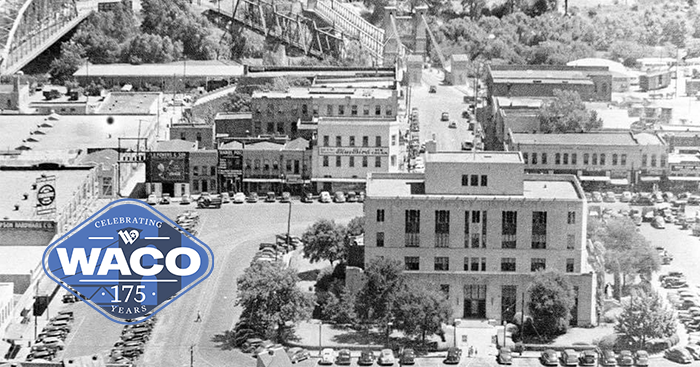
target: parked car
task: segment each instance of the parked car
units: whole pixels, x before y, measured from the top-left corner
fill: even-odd
[[[233,200],[232,200],[234,204],[241,204],[246,202],[246,197],[244,193],[242,192],[236,192],[233,196]]]
[[[405,348],[407,349],[404,349],[399,359],[399,364],[402,365],[411,365],[415,364],[415,358],[416,356],[414,350],[410,348]]]
[[[506,347],[501,347],[498,352],[498,354],[496,358],[499,364],[510,365],[512,364],[512,356],[510,348]]]
[[[276,194],[273,192],[271,191],[266,193],[266,196],[264,201],[267,203],[273,203],[277,201]]]
[[[258,192],[250,192],[246,199],[247,204],[248,203],[255,203],[258,201],[259,197],[257,193]]]
[[[665,201],[663,196],[661,192],[659,191],[652,193],[652,195],[653,201],[656,203],[662,203]]]
[[[660,229],[665,229],[665,221],[663,217],[661,216],[655,216],[651,224],[653,228]]]
[[[442,112],[441,117],[441,121],[449,121],[450,117],[449,119],[449,113],[447,112]]]
[[[151,205],[155,205],[158,203],[158,199],[156,193],[155,195],[154,193],[149,195],[146,202]]]
[[[461,349],[453,347],[450,347],[447,352],[447,356],[443,362],[446,364],[459,364],[461,357]]]
[[[332,200],[329,192],[327,191],[322,191],[319,196],[319,202],[324,203],[328,203],[332,202]]]
[[[347,193],[346,200],[347,202],[351,203],[358,202],[357,195],[354,191],[350,191]]]
[[[344,193],[341,191],[336,191],[334,195],[333,202],[338,203],[345,203],[346,200],[345,197]]]
[[[664,357],[669,360],[677,363],[684,364],[689,364],[693,362],[693,358],[690,354],[687,349],[683,348],[673,348],[671,349],[667,349],[664,353]]]
[[[291,196],[290,192],[283,192],[281,198],[280,197],[280,202],[285,203],[290,203],[291,201]]]
[[[436,93],[437,89],[438,88],[434,85],[431,85],[429,88],[429,93]]]
[[[589,192],[584,192],[584,195],[587,202],[592,202],[592,194]]]
[[[581,366],[595,366],[597,363],[597,354],[595,350],[586,350],[582,352],[581,353],[579,357],[579,362]]]
[[[250,353],[254,351],[263,341],[262,339],[256,338],[250,338],[245,341],[242,346],[241,349],[244,353]]]
[[[187,205],[191,204],[191,198],[189,195],[185,194],[184,193],[181,197],[180,205]]]
[[[312,203],[313,201],[313,197],[312,193],[308,192],[306,192],[302,194],[300,200],[303,203]]]
[[[649,364],[649,356],[647,352],[643,350],[639,350],[634,353],[634,358],[636,367],[637,366],[648,366]]]
[[[687,202],[688,205],[699,205],[700,203],[700,196],[694,195],[690,195],[692,196],[688,197]]]
[[[334,362],[334,350],[331,348],[324,348],[321,352],[321,357],[318,363],[324,365],[332,365]]]
[[[592,202],[602,202],[603,200],[602,194],[600,192],[596,191],[595,191],[591,193],[592,197]]]
[[[559,364],[556,351],[552,349],[548,349],[540,353],[540,361],[543,365],[548,366],[556,366]]]
[[[672,202],[677,199],[674,193],[669,191],[670,192],[664,192],[663,194],[663,198],[664,198],[666,202]]]
[[[227,192],[225,192],[221,194],[222,203],[229,203],[231,202],[231,198],[229,193]]]
[[[357,362],[359,366],[360,365],[371,365],[375,362],[375,357],[373,353],[370,349],[363,349],[361,352]]]
[[[361,191],[358,196],[358,202],[362,203],[363,201],[364,203],[365,197],[365,192],[363,191]]]
[[[632,366],[634,363],[634,359],[631,351],[628,350],[624,350],[619,353],[617,360],[618,366]]]
[[[626,203],[631,201],[632,199],[632,193],[629,191],[623,191],[620,198],[620,202]]]
[[[616,197],[614,193],[615,192],[610,191],[608,192],[606,192],[604,196],[604,202],[616,202]]]
[[[382,349],[378,358],[377,363],[380,365],[393,365],[395,362],[395,358],[392,350],[390,349]]]
[[[169,193],[163,193],[160,202],[161,205],[167,205],[171,203],[171,197]]]
[[[576,352],[572,349],[565,349],[561,354],[561,364],[565,366],[576,366],[578,363],[578,356]]]
[[[337,365],[350,365],[351,361],[351,357],[350,352],[348,349],[343,349],[338,352],[335,363]]]
[[[669,273],[663,274],[659,276],[659,282],[663,282],[665,278],[669,277],[685,279],[685,277],[684,273],[677,271],[670,271]],[[666,251],[664,247],[656,247],[657,252],[662,252],[663,250],[664,254]]]
[[[448,124],[448,128],[457,128],[457,126],[455,122],[453,121]]]
[[[599,362],[601,366],[616,366],[616,362],[617,364],[615,353],[611,350],[607,349],[602,351]]]
[[[700,360],[700,345],[694,344],[689,344],[685,346],[688,351],[695,361],[696,360]]]

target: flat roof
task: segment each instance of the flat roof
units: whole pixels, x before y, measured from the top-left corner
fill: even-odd
[[[356,99],[391,98],[393,90],[377,88],[336,87],[312,87],[297,88],[290,88],[286,91],[255,91],[252,95],[252,99],[261,98],[279,99],[288,97],[293,98],[309,98],[313,99],[324,98],[331,98],[336,99],[348,97]]]
[[[47,115],[0,115],[0,150],[13,150],[23,145],[34,150],[57,150],[99,148],[116,148],[120,146],[118,138],[136,138],[140,127],[141,137],[146,137],[149,131],[155,129],[157,123],[153,115],[126,115],[112,116],[112,124],[108,123],[108,117],[101,115],[70,115],[56,116],[57,120],[51,120]],[[121,147],[136,147],[136,140],[122,140]],[[29,134],[37,130],[37,126],[46,123],[53,126],[40,128],[44,134]],[[28,141],[22,142],[31,138],[38,141],[34,142]]]
[[[146,115],[151,114],[152,107],[158,100],[161,96],[161,92],[111,92],[100,105],[96,112],[98,114],[137,114]]]
[[[546,101],[553,98],[543,97],[545,98],[521,97],[516,97],[494,96],[498,102],[498,106],[503,109],[514,108],[531,108],[536,109],[541,107],[544,103]]]
[[[491,68],[491,75],[494,80],[508,79],[512,80],[527,79],[557,80],[561,81],[566,80],[572,81],[579,80],[591,81],[584,71],[580,70],[563,70],[529,69],[521,70],[517,69],[505,70],[500,70]]]
[[[171,152],[196,151],[198,146],[198,142],[193,142],[177,139],[165,141],[158,141],[152,151]]]
[[[578,79],[558,78],[548,78],[526,77],[517,78],[519,77],[494,77],[494,83],[529,84],[565,84],[588,85],[593,85],[593,81],[589,79],[587,80]]]
[[[0,274],[14,275],[21,274],[30,275],[41,262],[46,248],[42,246],[0,246]]]
[[[568,145],[625,146],[648,145],[664,145],[664,142],[654,134],[642,133],[634,135],[628,132],[620,133],[580,133],[558,134],[538,134],[516,133],[512,133],[513,143],[517,144],[534,145]]]
[[[317,118],[317,123],[319,126],[328,125],[390,125],[398,121],[398,116],[389,118],[380,117],[375,119],[373,116],[344,117],[332,116],[323,116]]]
[[[214,77],[227,78],[243,75],[243,66],[233,61],[215,60],[202,61],[198,60],[189,60],[168,63],[156,64],[146,64],[134,65],[125,63],[107,64],[95,64],[83,65],[72,75],[82,77],[122,77],[126,76],[141,77],[169,77],[186,75],[188,77]]]
[[[519,152],[486,151],[481,152],[445,152],[429,153],[425,155],[425,161],[435,163],[523,163]]]
[[[685,162],[692,163],[696,163],[700,162],[700,157],[697,156],[699,155],[691,154],[687,154],[671,153],[669,154],[668,155],[668,163],[681,163]]]
[[[0,218],[9,217],[9,219],[45,219],[42,217],[35,216],[36,192],[32,190],[32,184],[43,174],[50,176],[56,176],[56,181],[55,188],[56,192],[55,199],[56,207],[59,212],[72,201],[74,193],[81,188],[83,182],[90,173],[91,166],[83,166],[82,169],[48,170],[0,170],[0,186],[2,189],[0,196]],[[30,194],[28,200],[21,200],[24,193]],[[15,211],[13,205],[20,204],[19,210]]]
[[[252,119],[252,113],[250,112],[237,112],[233,113],[227,112],[220,112],[218,113],[217,113],[214,119],[217,120],[230,120],[228,119],[236,120],[240,119],[243,120]]]

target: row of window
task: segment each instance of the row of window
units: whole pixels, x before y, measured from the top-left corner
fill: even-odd
[[[244,168],[247,170],[261,170],[266,171],[273,170],[275,171],[280,170],[280,166],[279,161],[275,160],[263,159],[246,159]],[[285,164],[286,172],[289,173],[300,174],[300,168],[306,171],[308,167],[304,161],[302,165],[300,160],[286,159]]]
[[[488,185],[488,176],[486,175],[462,175],[462,186],[480,186],[484,187]]]
[[[487,222],[487,211],[465,211],[464,236],[466,248],[486,248]],[[513,249],[517,248],[517,225],[518,211],[502,211],[501,223],[502,248]],[[541,211],[532,211],[531,248],[536,249],[546,249],[547,243],[547,212]],[[420,247],[420,210],[405,210],[405,247]],[[435,210],[435,247],[449,247],[450,223],[450,210]],[[384,209],[376,209],[376,223],[383,223],[386,218]],[[576,224],[576,212],[570,210],[567,214],[567,225]],[[567,235],[567,249],[575,249],[575,235]],[[383,245],[383,231],[382,233],[382,247]]]
[[[192,169],[193,176],[208,176],[206,175],[212,176],[216,176],[216,166],[193,166]]]
[[[335,136],[335,147],[343,147],[343,136]],[[356,141],[355,136],[348,136],[348,147],[356,147]],[[330,135],[323,135],[323,146],[326,147],[330,146]],[[369,136],[362,136],[362,147],[369,147]],[[375,147],[382,147],[382,136],[375,136]],[[397,141],[397,136],[392,134],[391,139],[391,144],[392,146],[396,145]]]
[[[463,271],[486,271],[486,258],[482,257],[464,257]],[[433,271],[450,271],[450,257],[438,256],[434,258]],[[420,271],[420,257],[416,256],[406,256],[404,259],[404,269],[407,271]],[[516,258],[501,258],[501,265],[500,270],[504,272],[513,272],[517,271],[516,262]],[[546,270],[546,259],[542,258],[531,258],[530,271],[533,272],[541,270]],[[565,266],[565,272],[570,273],[574,272],[575,258],[567,258]]]
[[[337,105],[328,104],[325,108],[325,116],[345,116],[346,112],[351,116],[382,116],[382,105],[378,104],[372,109],[370,104],[365,104],[361,106],[361,112],[359,105],[350,105],[348,110],[347,105]],[[309,106],[306,104],[301,104],[299,109],[299,105],[292,105],[288,112],[292,115],[298,115],[300,110],[302,115],[309,115]],[[264,109],[267,115],[274,115],[275,111],[275,104],[266,104],[255,109],[256,114],[261,114]],[[315,104],[311,106],[311,112],[313,116],[319,116],[320,106]],[[383,107],[385,116],[392,116],[393,114],[392,106],[388,105]],[[282,104],[277,104],[277,113],[280,115],[287,114],[287,112]]]
[[[366,156],[361,156],[361,162],[356,162],[356,158],[360,158],[353,156],[348,156],[348,167],[356,167],[356,164],[361,164],[361,167],[368,167],[370,158]],[[378,168],[382,168],[382,160],[380,156],[374,156],[374,167]],[[323,156],[322,161],[322,167],[330,167],[330,156]],[[335,167],[342,167],[343,156],[335,156],[334,160],[335,162]],[[390,158],[390,162],[391,166],[395,166],[397,162],[397,156],[393,154]]]
[[[607,165],[607,157],[605,153],[584,153],[582,156],[582,162],[584,166],[593,165],[598,165],[603,166]],[[578,165],[578,157],[577,153],[554,153],[554,165]],[[538,158],[541,165],[548,164],[548,153],[529,153],[522,153],[525,164],[538,164]],[[627,154],[621,154],[613,153],[611,156],[611,166],[618,166],[627,166]],[[642,167],[646,167],[648,164],[652,167],[657,167],[657,154],[652,154],[649,159],[648,154],[642,154]],[[665,167],[666,163],[666,155],[660,155],[659,160],[659,167]]]

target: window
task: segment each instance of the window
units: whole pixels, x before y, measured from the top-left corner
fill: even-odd
[[[583,163],[584,165],[588,165],[589,163],[589,155],[588,153],[584,153],[583,158]]]
[[[385,112],[386,116],[391,116],[393,115],[392,108],[390,105],[388,107],[387,105],[385,109],[386,113]]]
[[[323,167],[329,167],[329,157],[327,156],[323,156]]]
[[[254,169],[256,170],[260,170],[261,166],[261,160],[259,159],[255,159],[254,162]]]
[[[569,211],[567,217],[567,224],[575,224],[576,222],[576,212],[574,211]]]
[[[370,112],[370,106],[368,105],[363,105],[363,115],[365,116],[369,116]]]
[[[324,147],[328,147],[329,145],[329,137],[328,135],[324,135],[323,138],[323,145]]]
[[[193,176],[199,176],[199,166],[193,166]]]
[[[656,167],[657,160],[657,156],[654,154],[652,154],[651,157],[651,167]]]
[[[363,147],[367,147],[369,146],[368,143],[368,136],[363,136],[362,145]]]
[[[376,237],[376,246],[379,247],[384,247],[384,238],[385,240],[384,232],[377,232]]]
[[[351,115],[353,116],[357,116],[358,112],[358,106],[356,105],[351,105]]]
[[[462,175],[462,186],[468,186],[469,184],[469,175]]]
[[[538,163],[537,158],[537,153],[533,153],[532,156],[532,164],[534,165]]]
[[[404,258],[405,266],[405,270],[408,271],[416,271],[420,270],[420,258],[418,257],[406,257]]]
[[[531,271],[534,272],[540,270],[545,270],[546,266],[546,260],[543,258],[532,258],[531,261]]]
[[[367,156],[363,156],[362,159],[362,167],[368,167],[368,158]]]
[[[561,163],[560,160],[560,153],[556,153],[555,156],[555,165],[559,165]]]
[[[601,153],[600,156],[600,165],[606,165],[606,155],[603,153]]]
[[[660,157],[660,167],[665,167],[666,165],[666,155],[662,154]]]
[[[626,154],[621,154],[620,159],[620,165],[625,166],[626,166],[627,156]]]
[[[405,210],[405,232],[406,236],[405,241],[405,247],[418,247],[420,243],[420,210]]]
[[[303,104],[301,110],[301,111],[303,115],[307,115],[308,113],[308,106],[305,104]]]
[[[395,155],[391,155],[391,166],[396,166],[397,160],[397,156]]]
[[[345,105],[339,105],[338,108],[338,115],[344,115],[345,113]]]
[[[266,132],[269,134],[273,134],[274,132],[274,123],[272,122],[268,122],[267,124],[267,128]]]
[[[482,175],[480,176],[481,186],[487,186],[488,182],[488,176],[486,175]]]
[[[267,106],[267,113],[268,115],[272,115],[273,113],[273,109],[274,107],[270,104],[268,105]]]
[[[396,145],[397,141],[397,135],[393,134],[392,136],[391,134],[391,145],[394,146]]]
[[[434,268],[435,271],[449,271],[449,257],[435,257]]]
[[[571,250],[575,249],[575,236],[572,234],[568,234],[567,237],[567,250]]]
[[[349,146],[354,147],[355,145],[355,136],[349,136]]]
[[[514,258],[502,258],[501,261],[501,271],[508,272],[515,272],[516,270],[516,259]]]
[[[377,116],[381,115],[381,105],[375,105],[375,115]]]
[[[354,156],[350,156],[349,159],[349,167],[355,167],[355,162],[354,158],[355,158]]]
[[[516,248],[517,232],[517,211],[502,211],[502,248],[512,249]]]
[[[436,210],[435,213],[435,247],[449,247],[449,236],[450,216],[450,212],[447,210]]]
[[[292,172],[292,163],[293,161],[289,159],[287,160],[286,161],[286,172]]]
[[[185,132],[181,132],[180,135],[180,139],[182,140],[186,140],[186,134]]]
[[[298,106],[294,105],[291,109],[291,113],[294,115],[298,115],[299,109],[298,111]]]
[[[376,136],[375,139],[375,146],[380,147],[382,146],[382,141],[381,136]]]
[[[576,165],[577,163],[577,155],[576,153],[572,153],[571,156],[571,163],[572,165]]]
[[[327,105],[327,112],[326,110],[327,116],[332,116],[333,114],[333,105],[329,105],[331,104]]]
[[[647,154],[643,154],[642,157],[642,166],[645,167],[647,166]]]
[[[335,163],[336,167],[341,167],[342,162],[341,157],[342,156],[336,156]]]
[[[471,186],[478,186],[479,182],[479,176],[477,175],[471,175],[471,180],[470,178]]]
[[[335,145],[336,146],[340,147],[341,145],[342,147],[342,137],[340,136],[336,136]]]
[[[384,222],[385,218],[385,210],[383,209],[378,209],[376,213],[376,221],[379,222]]]
[[[598,165],[598,160],[597,156],[598,157],[596,153],[594,153],[592,154],[591,163],[593,165]]]
[[[618,161],[618,155],[616,154],[612,154],[612,165],[615,166],[617,165]]]
[[[245,168],[248,169],[252,169],[252,160],[250,159],[246,159],[245,164]]]
[[[449,299],[450,289],[450,285],[448,284],[441,284],[440,287],[441,293],[442,291],[446,298],[447,299]]]
[[[527,152],[523,152],[525,153],[522,153],[524,163],[527,164],[529,163],[529,154]]]
[[[541,163],[544,164],[548,164],[547,153],[542,153],[541,159]]]
[[[312,104],[312,112],[313,116],[318,116],[319,114],[319,106],[314,104],[313,106]]]
[[[483,257],[481,259],[481,271],[486,271],[486,259],[487,258]]]
[[[567,258],[569,259],[566,259],[566,267],[565,272],[570,273],[574,273],[575,259],[571,258]]]
[[[376,157],[375,158],[375,168],[380,168],[381,166],[381,158],[382,157],[378,156]]]
[[[545,249],[546,247],[547,218],[547,212],[539,211],[534,211],[532,217],[532,249]]]
[[[210,176],[216,176],[216,166],[210,166]]]
[[[475,257],[471,258],[471,271],[479,271],[479,259],[478,257]]]
[[[470,242],[470,224],[471,226],[470,219],[470,211],[465,211],[464,232],[464,247],[468,249]]]
[[[563,155],[562,164],[567,165],[568,165],[569,158],[569,154],[568,153],[564,153]]]

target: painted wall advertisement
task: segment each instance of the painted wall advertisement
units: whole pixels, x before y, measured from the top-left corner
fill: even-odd
[[[189,169],[188,165],[189,157],[189,153],[185,152],[147,152],[146,160],[147,164],[148,182],[189,182]]]
[[[385,156],[389,155],[389,147],[319,147],[319,155],[326,156],[324,155],[343,156]]]

